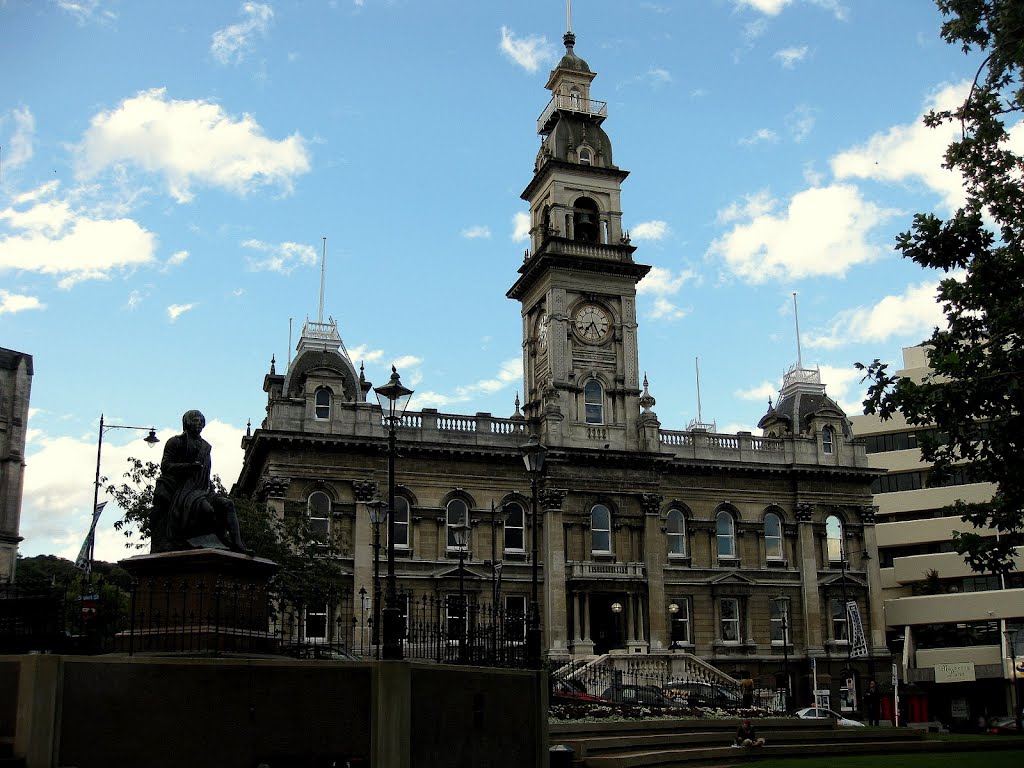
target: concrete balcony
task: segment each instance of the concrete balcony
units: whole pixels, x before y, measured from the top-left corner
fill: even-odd
[[[589,580],[644,581],[646,577],[645,563],[641,562],[619,563],[588,561],[574,561],[567,563],[569,579]]]

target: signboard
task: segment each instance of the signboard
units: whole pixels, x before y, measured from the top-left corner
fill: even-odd
[[[952,699],[951,700],[951,715],[953,719],[960,720],[968,720],[970,712],[967,699],[963,697],[957,697]]]
[[[962,662],[960,663],[947,663],[934,665],[935,683],[948,683],[971,682],[976,681],[975,668],[974,662]]]
[[[826,689],[821,691],[815,691],[815,706],[820,709],[831,709],[830,696],[830,692]]]

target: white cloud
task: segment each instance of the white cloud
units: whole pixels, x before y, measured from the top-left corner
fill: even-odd
[[[170,322],[174,322],[183,314],[193,309],[195,304],[190,303],[188,304],[173,304],[168,306],[166,311]]]
[[[145,298],[139,290],[131,290],[126,306],[129,311],[133,311],[139,307]]]
[[[874,135],[864,144],[836,155],[831,162],[832,171],[837,179],[861,178],[890,183],[919,182],[940,195],[949,211],[958,208],[964,201],[962,178],[956,173],[942,167],[944,155],[949,144],[960,135],[959,123],[944,124],[936,128],[930,128],[923,124],[923,115],[930,111],[956,108],[966,97],[971,85],[966,81],[951,85],[946,85],[929,97],[918,117],[908,124],[901,124]]]
[[[491,238],[491,231],[487,226],[477,225],[462,230],[461,236],[466,239],[487,239]]]
[[[423,361],[423,358],[413,355],[404,355],[394,359],[393,359],[391,364],[398,370],[401,375],[401,369],[406,368],[412,368],[421,365]]]
[[[28,162],[33,157],[33,143],[35,128],[35,118],[29,109],[25,107],[12,109],[10,113],[14,126],[13,132],[3,145],[2,161],[6,170],[12,170]]]
[[[0,315],[7,314],[15,314],[22,311],[45,309],[46,305],[41,303],[36,297],[12,293],[4,289],[0,289]]]
[[[802,61],[806,58],[808,51],[808,46],[797,46],[777,50],[773,56],[776,59],[780,61],[782,67],[788,69],[794,68],[796,64]]]
[[[516,212],[513,217],[513,227],[512,240],[516,242],[520,242],[528,240],[530,236],[530,217],[528,213],[522,212]]]
[[[652,85],[658,85],[672,82],[672,76],[669,71],[661,67],[651,67],[647,72],[645,76],[647,80],[649,80]]]
[[[166,266],[176,266],[182,264],[188,259],[190,254],[187,250],[180,250],[171,255],[166,262]]]
[[[813,130],[816,120],[816,115],[815,110],[806,105],[800,105],[785,116],[785,123],[788,130],[793,141],[798,143],[804,140]]]
[[[646,222],[642,222],[629,229],[630,238],[634,240],[651,240],[655,241],[660,240],[667,236],[670,230],[667,222],[659,220],[654,220]]]
[[[355,363],[363,363],[367,362],[372,363],[379,361],[384,357],[384,350],[374,350],[368,349],[366,345],[359,345],[354,347],[347,347],[350,359]]]
[[[746,146],[751,146],[756,144],[765,142],[772,143],[776,143],[779,139],[778,134],[773,130],[766,128],[761,128],[748,137],[739,139],[739,144]]]
[[[490,378],[480,380],[473,384],[457,387],[454,393],[446,394],[429,391],[423,392],[417,391],[414,397],[416,408],[432,407],[441,408],[469,401],[482,394],[491,394],[506,388],[512,383],[522,383],[522,358],[516,357],[502,362],[496,375]]]
[[[254,38],[258,35],[265,35],[273,18],[273,10],[269,4],[246,2],[241,7],[240,11],[245,20],[212,33],[211,53],[221,64],[240,63],[252,48]]]
[[[101,22],[116,18],[116,14],[109,10],[101,10],[101,0],[56,0],[57,7],[75,17],[80,24],[84,23],[98,17]]]
[[[870,232],[896,213],[865,200],[858,189],[851,185],[833,185],[803,190],[792,197],[783,211],[777,212],[777,202],[760,195],[748,198],[746,207],[734,204],[719,214],[719,221],[738,221],[729,232],[713,241],[707,252],[708,256],[721,258],[731,273],[751,283],[758,283],[773,279],[797,279],[814,276],[843,277],[851,266],[877,259],[883,252],[882,248],[867,241]]]
[[[859,307],[839,312],[832,320],[828,329],[822,333],[806,333],[805,342],[807,347],[830,349],[854,342],[884,342],[895,337],[917,342],[928,336],[936,326],[945,327],[945,317],[937,299],[938,287],[936,280],[928,280],[915,285],[908,286],[902,294],[886,296],[872,306]]]
[[[91,211],[76,209],[68,200],[57,197],[59,184],[50,183],[18,197],[14,207],[0,210],[0,223],[6,223],[10,232],[0,232],[0,273],[9,270],[36,272],[57,277],[61,288],[69,288],[78,282],[89,279],[106,279],[111,272],[149,263],[154,260],[155,236],[134,221],[126,218],[106,219]]]
[[[686,317],[693,309],[689,307],[685,308],[681,308],[673,302],[664,296],[657,296],[650,311],[648,316],[652,319],[661,320],[677,320]]]
[[[637,295],[671,295],[677,293],[685,283],[696,278],[696,274],[693,270],[685,269],[676,274],[667,268],[655,266],[648,273],[637,285]]]
[[[241,243],[242,247],[257,251],[264,255],[260,257],[246,257],[249,268],[254,271],[270,271],[289,275],[296,267],[314,265],[318,263],[318,256],[315,248],[309,245],[290,242],[284,242],[276,244],[268,243],[254,239],[250,239]]]
[[[780,384],[777,382],[773,383],[766,380],[758,385],[744,390],[735,390],[734,395],[739,399],[751,401],[762,401],[767,402],[769,397],[774,398],[780,388]]]
[[[819,368],[822,383],[826,386],[826,393],[849,415],[862,413],[862,402],[866,393],[866,385],[859,384],[863,374],[851,365],[841,367],[836,367],[822,364]]]
[[[247,114],[233,119],[219,105],[205,101],[167,100],[164,88],[142,91],[123,102],[114,109],[94,115],[81,143],[76,148],[76,168],[80,177],[91,178],[108,169],[120,170],[129,165],[164,176],[170,194],[181,204],[192,200],[192,184],[206,184],[244,195],[260,185],[276,183],[290,192],[294,178],[310,170],[310,162],[303,138],[298,133],[279,141],[268,139],[254,118]]]
[[[740,8],[748,8],[769,16],[776,16],[784,9],[792,4],[796,0],[733,0],[735,7]],[[832,12],[837,20],[846,20],[849,11],[837,0],[804,0],[810,4]]]
[[[26,539],[20,547],[24,553],[54,554],[74,560],[89,529],[93,497],[92,484],[81,479],[93,477],[96,465],[96,435],[92,428],[88,434],[80,436],[51,436],[37,430],[31,430],[27,450],[21,533]],[[144,434],[121,429],[107,432],[103,442],[101,473],[113,483],[120,483],[124,472],[128,469],[127,457],[160,463],[163,444],[150,448],[140,439]],[[240,472],[243,456],[239,440],[245,429],[214,420],[207,424],[202,436],[212,445],[213,471],[229,484]],[[138,553],[125,548],[126,536],[114,529],[114,522],[123,515],[110,499],[97,528],[96,556],[98,560],[115,561]],[[181,424],[171,427],[156,427],[162,442],[181,430]],[[102,490],[99,501],[108,500]],[[110,422],[131,420],[111,418]]]
[[[543,62],[553,59],[555,55],[555,47],[543,36],[516,37],[512,31],[503,25],[501,29],[501,35],[500,50],[517,64],[532,73],[537,71]]]

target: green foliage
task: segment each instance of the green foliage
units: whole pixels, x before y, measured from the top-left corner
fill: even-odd
[[[938,295],[949,327],[935,330],[926,341],[932,373],[920,383],[888,373],[885,363],[857,364],[871,382],[864,412],[886,419],[899,410],[913,426],[935,425],[946,437],[945,441],[925,440],[921,445],[923,459],[933,463],[931,482],[940,482],[960,464],[974,482],[992,482],[998,489],[988,503],[957,502],[953,511],[978,529],[992,527],[1001,534],[998,538],[969,532],[954,536],[954,545],[976,572],[1005,573],[1013,569],[1013,551],[1024,535],[1024,399],[1024,347],[1024,158],[1008,146],[1007,123],[1019,121],[1024,107],[1024,2],[1020,0],[935,0],[945,19],[940,33],[947,42],[960,45],[965,52],[978,50],[985,56],[968,97],[957,109],[930,113],[924,121],[933,127],[952,123],[961,126],[962,136],[947,149],[943,166],[964,176],[966,197],[963,207],[945,221],[932,214],[916,214],[910,230],[897,237],[897,250],[921,266],[945,272]]]
[[[332,601],[338,591],[342,573],[336,559],[347,552],[347,543],[336,533],[327,541],[319,540],[312,532],[305,510],[279,518],[267,505],[244,498],[233,498],[243,542],[258,556],[274,561],[281,568],[270,584],[272,597],[293,606]],[[124,513],[114,525],[139,548],[145,547],[150,535],[150,516],[154,486],[160,471],[158,464],[129,457],[129,467],[120,486],[109,485],[106,490]],[[212,480],[216,494],[228,495],[219,477],[214,475]],[[136,527],[140,535],[135,536]]]

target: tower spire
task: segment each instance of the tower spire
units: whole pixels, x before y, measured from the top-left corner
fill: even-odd
[[[793,292],[792,297],[793,295],[794,312],[796,336],[797,348],[797,368],[802,370],[802,357],[800,339],[799,321],[798,314],[797,293]]]
[[[323,315],[325,284],[325,271],[326,249],[326,237],[321,238],[323,242],[320,283],[319,305],[318,318],[318,323],[323,323]]]
[[[572,29],[571,6],[571,0],[566,0],[567,31],[568,34],[572,34]]]

